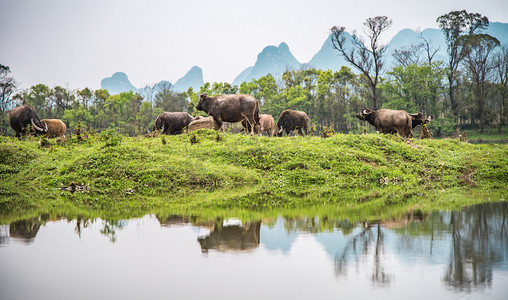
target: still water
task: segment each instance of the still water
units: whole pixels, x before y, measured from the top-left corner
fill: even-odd
[[[352,224],[346,219],[342,220],[314,217],[286,218],[282,216],[246,222],[235,218],[200,221],[194,217],[146,215],[142,218],[118,221],[67,219],[46,220],[42,217],[0,226],[0,299],[304,299],[366,299],[371,296],[377,299],[508,299],[508,201],[474,206],[458,211],[437,211],[427,214],[412,212],[397,220]]]

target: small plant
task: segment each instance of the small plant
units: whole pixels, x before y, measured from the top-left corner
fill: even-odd
[[[194,133],[193,132],[190,136],[190,142],[192,145],[198,143],[199,143],[199,139],[198,139],[196,134]]]
[[[310,127],[309,132],[311,136],[314,136],[314,134],[316,131],[316,125],[314,124]]]
[[[223,140],[224,138],[223,134],[222,136],[218,131],[216,134],[215,140],[217,141],[215,142],[219,142]]]
[[[79,120],[77,128],[75,129],[76,137],[78,141],[78,142],[82,142],[83,140],[83,139],[81,135],[81,120]]]
[[[333,124],[332,124],[328,127],[324,126],[321,131],[320,134],[322,138],[326,138],[334,135],[335,133]]]
[[[166,137],[163,135],[161,135],[161,141],[163,145],[166,145],[167,144]]]
[[[110,129],[105,130],[100,133],[99,136],[102,141],[105,141],[105,145],[106,147],[119,145],[122,141],[123,140],[123,136],[117,132],[114,128],[110,128]]]
[[[45,137],[43,137],[39,142],[39,148],[52,148],[52,143]]]

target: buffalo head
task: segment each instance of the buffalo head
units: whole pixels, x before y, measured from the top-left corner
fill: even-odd
[[[426,118],[425,117],[423,114],[424,113],[419,112],[419,113],[408,114],[411,116],[412,120],[412,128],[414,128],[419,125],[423,125],[422,126],[427,124],[430,123],[431,119],[431,117],[430,116]]]
[[[361,112],[356,114],[356,117],[364,121],[368,119],[375,111],[368,108],[366,108]]]
[[[39,133],[44,134],[48,133],[48,129],[47,124],[45,121],[41,121],[41,122],[43,125],[43,127],[40,127],[35,124],[33,117],[31,120],[32,129],[33,128]]]
[[[201,95],[200,94],[200,99],[196,107],[197,110],[206,111],[207,107],[208,107],[207,103],[209,98],[207,94],[206,93]]]

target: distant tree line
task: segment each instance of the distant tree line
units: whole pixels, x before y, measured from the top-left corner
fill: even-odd
[[[355,118],[355,114],[364,108],[378,108],[401,109],[411,112],[420,112],[433,117],[430,127],[436,137],[451,135],[455,130],[495,128],[500,134],[508,122],[507,104],[508,92],[508,45],[500,45],[498,40],[482,32],[488,27],[488,18],[463,11],[455,11],[439,17],[437,21],[446,38],[449,61],[436,61],[434,57],[438,49],[434,49],[429,41],[422,38],[422,43],[395,50],[393,55],[396,63],[391,69],[385,70],[385,46],[379,42],[379,35],[392,24],[387,17],[368,18],[365,23],[368,42],[353,34],[351,43],[345,39],[345,28],[336,26],[331,29],[333,46],[349,63],[352,68],[344,66],[337,72],[312,69],[288,70],[279,79],[270,74],[236,86],[228,83],[205,83],[198,92],[190,88],[187,92],[179,93],[172,91],[170,85],[166,85],[154,95],[144,95],[127,92],[111,96],[107,90],[73,89],[57,86],[51,88],[43,84],[37,84],[27,89],[19,90],[8,66],[0,65],[0,135],[13,134],[8,122],[8,111],[17,105],[29,103],[35,107],[40,117],[62,119],[71,131],[78,127],[95,131],[113,128],[119,132],[132,136],[145,134],[150,131],[158,114],[165,111],[186,111],[195,116],[205,114],[195,109],[200,94],[251,94],[259,100],[261,113],[271,114],[276,120],[281,112],[286,109],[304,110],[308,115],[316,131],[332,127],[336,132],[351,133],[363,132],[366,125]]]

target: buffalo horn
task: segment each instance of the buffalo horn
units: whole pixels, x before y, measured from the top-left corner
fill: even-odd
[[[33,127],[34,128],[38,131],[43,132],[45,131],[45,129],[38,127],[34,122],[32,117],[31,122],[31,123]]]
[[[362,114],[368,114],[367,108],[366,110],[365,108],[362,112]]]

